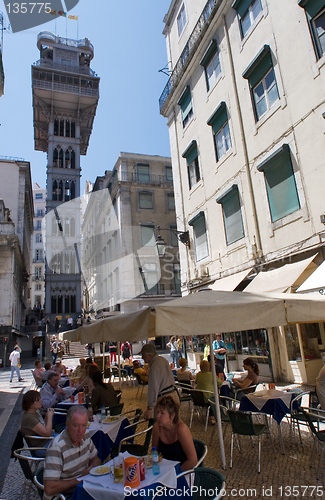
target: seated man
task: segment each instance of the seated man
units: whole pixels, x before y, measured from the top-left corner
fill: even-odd
[[[45,371],[43,371],[41,376],[42,382],[43,383],[47,381],[49,375],[52,371],[51,369],[52,365],[50,361],[46,361],[44,364],[44,367]]]
[[[63,493],[66,499],[71,498],[73,491],[79,482],[77,478],[88,474],[91,468],[95,467],[101,463],[97,455],[97,451],[88,433],[86,434],[88,418],[88,411],[84,406],[78,405],[70,408],[67,415],[66,429],[59,434],[53,441],[51,447],[47,450],[44,469],[44,480],[45,494],[42,499],[47,500],[51,499],[53,495]]]
[[[84,358],[80,358],[79,360],[79,364],[75,369],[73,373],[73,377],[78,378],[76,379],[80,379],[83,377],[86,363],[86,359]]]
[[[33,372],[34,378],[36,383],[38,387],[41,387],[43,385],[42,376],[44,369],[42,366],[41,360],[40,359],[36,359],[35,363],[35,368]]]
[[[138,360],[134,360],[133,363],[134,369],[134,373],[138,374],[143,382],[148,382],[148,366],[144,367],[144,368],[140,366],[140,364]]]
[[[60,379],[60,375],[55,372],[50,372],[48,376],[47,382],[41,387],[40,392],[43,409],[47,409],[53,407],[59,402],[67,398],[64,391],[58,384]]]

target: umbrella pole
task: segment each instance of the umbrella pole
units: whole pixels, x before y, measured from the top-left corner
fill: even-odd
[[[213,376],[214,394],[215,400],[215,404],[217,420],[219,438],[220,446],[221,460],[223,469],[226,470],[226,462],[224,445],[222,428],[220,408],[219,403],[219,399],[216,373],[214,361],[214,356],[212,344],[213,340],[212,334],[209,335],[210,347],[210,352],[211,368]]]
[[[118,348],[117,346],[118,352],[118,364],[119,380],[119,388],[121,391],[121,370],[120,353],[120,342],[119,340],[117,344]]]
[[[105,345],[104,341],[102,345],[103,355],[103,361],[102,365],[103,371],[103,376],[105,372]]]

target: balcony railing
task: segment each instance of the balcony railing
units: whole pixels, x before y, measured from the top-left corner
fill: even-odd
[[[45,280],[45,276],[43,275],[33,275],[32,277],[32,281],[41,282]]]
[[[90,88],[81,87],[73,85],[64,84],[35,79],[32,83],[33,88],[37,88],[45,90],[55,91],[80,95],[99,97],[99,90]]]
[[[41,31],[38,35],[37,39],[38,43],[41,39],[52,40],[54,43],[58,43],[69,46],[79,48],[85,47],[89,49],[93,52],[94,52],[94,48],[91,42],[86,38],[78,40],[75,40],[67,38],[57,36],[51,32],[49,31]]]
[[[166,85],[159,99],[160,112],[163,116],[163,108],[168,98],[172,93],[176,87],[189,63],[195,53],[197,48],[207,29],[215,13],[221,4],[223,0],[208,0],[201,14],[197,23],[194,28],[178,60]]]
[[[45,262],[45,258],[43,257],[37,257],[39,258],[34,258],[33,261],[33,263],[43,263]]]
[[[169,184],[172,188],[173,180],[167,180],[165,176],[161,175],[151,175],[147,177],[130,172],[119,173],[118,177],[114,178],[111,183],[109,188],[111,193],[118,182],[122,182],[131,183],[136,183],[160,186],[164,184]]]
[[[54,62],[50,59],[42,58],[36,62],[33,66],[38,66],[41,68],[52,69],[56,69],[60,71],[64,71],[69,73],[73,73],[86,75],[91,76],[97,76],[97,74],[91,69],[89,67],[81,66],[65,65]]]

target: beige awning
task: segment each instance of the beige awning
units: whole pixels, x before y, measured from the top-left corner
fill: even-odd
[[[320,292],[318,291],[325,288],[325,261],[323,261],[311,275],[303,283],[296,291],[300,293],[301,292]]]
[[[254,268],[250,268],[248,269],[228,276],[217,280],[211,285],[208,287],[213,290],[233,291],[248,275],[252,270]]]
[[[263,272],[260,272],[244,290],[253,293],[268,292],[286,292],[290,287],[294,287],[300,286],[317,267],[313,262],[313,261],[317,254],[316,254],[311,257],[298,262],[286,264],[278,268]]]

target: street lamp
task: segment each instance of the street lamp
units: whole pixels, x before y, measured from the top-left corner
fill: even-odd
[[[167,245],[165,241],[161,236],[160,234],[160,230],[161,230],[160,226],[157,226],[158,233],[157,238],[155,243],[159,257],[163,257],[165,254],[165,252]],[[171,228],[169,230],[175,234],[180,242],[187,246],[191,246],[190,245],[189,231],[178,231]],[[167,231],[169,229],[161,229]]]

